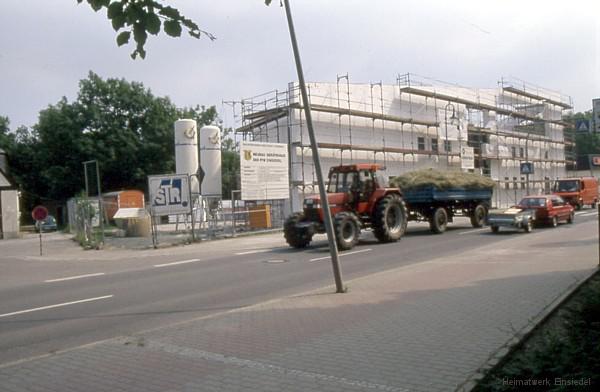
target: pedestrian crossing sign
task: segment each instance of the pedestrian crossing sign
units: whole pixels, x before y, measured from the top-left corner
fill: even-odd
[[[532,162],[522,162],[520,166],[520,173],[523,174],[532,174],[534,173],[534,169],[533,164]]]

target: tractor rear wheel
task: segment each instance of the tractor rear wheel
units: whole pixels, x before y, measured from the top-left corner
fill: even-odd
[[[470,220],[473,227],[477,228],[481,227],[485,224],[485,220],[487,213],[487,209],[485,205],[483,204],[478,204],[472,212],[470,216]]]
[[[448,221],[448,215],[446,211],[443,207],[439,207],[434,210],[429,222],[430,224],[430,230],[434,233],[439,234],[443,233],[446,229]]]
[[[285,220],[284,227],[284,236],[287,243],[291,246],[295,248],[304,248],[311,242],[312,238],[312,234],[308,228],[304,227],[298,227],[297,224],[304,220],[304,213],[294,213]]]
[[[358,242],[360,234],[360,223],[356,215],[350,212],[341,212],[335,215],[334,227],[337,245],[340,250],[348,250],[353,248]]]
[[[394,242],[400,239],[403,235],[406,229],[407,223],[407,212],[405,203],[399,195],[395,194],[389,194],[378,201],[373,213],[372,224],[374,236],[381,242]]]

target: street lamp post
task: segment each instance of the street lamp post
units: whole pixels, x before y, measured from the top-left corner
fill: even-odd
[[[335,235],[321,167],[320,159],[314,132],[310,103],[306,86],[298,47],[290,7],[289,0],[284,0],[285,9],[288,23],[289,30],[296,66],[302,98],[308,132],[318,184],[320,197],[322,205],[326,231],[329,245],[336,288],[336,293],[345,293],[346,289],[343,284],[340,264],[339,261],[337,245],[335,241]]]

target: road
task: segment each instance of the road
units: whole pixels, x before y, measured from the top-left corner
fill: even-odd
[[[325,236],[318,236],[308,249],[299,251],[287,247],[280,233],[259,236],[210,242],[159,252],[130,253],[117,260],[94,260],[94,253],[72,261],[38,258],[34,264],[14,253],[0,258],[0,267],[12,277],[0,281],[0,365],[9,363],[119,336],[126,336],[134,333],[299,293],[334,284]],[[574,225],[561,224],[558,228],[538,228],[531,234],[519,234],[503,231],[495,235],[490,233],[489,228],[473,229],[467,220],[460,218],[442,235],[431,235],[426,224],[410,223],[407,233],[399,243],[378,244],[370,233],[364,233],[359,246],[341,254],[342,271],[346,280],[405,265],[422,262],[441,255],[453,255],[493,243],[499,244],[517,235],[545,236],[551,230],[577,230],[581,222],[597,219],[597,212],[586,209],[578,212]]]

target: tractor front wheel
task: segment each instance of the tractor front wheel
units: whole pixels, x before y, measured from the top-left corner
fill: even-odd
[[[334,226],[337,245],[340,250],[348,250],[353,248],[358,242],[360,234],[360,224],[358,219],[355,214],[348,212],[341,212],[335,215],[335,219]]]
[[[372,224],[374,236],[381,242],[394,242],[400,239],[405,232],[407,224],[407,212],[405,203],[399,195],[395,194],[389,194],[378,201],[373,214]]]
[[[305,248],[311,242],[312,238],[312,234],[308,228],[304,227],[298,227],[298,223],[304,220],[304,213],[294,213],[285,220],[284,227],[284,236],[287,243],[291,246],[295,248]]]

